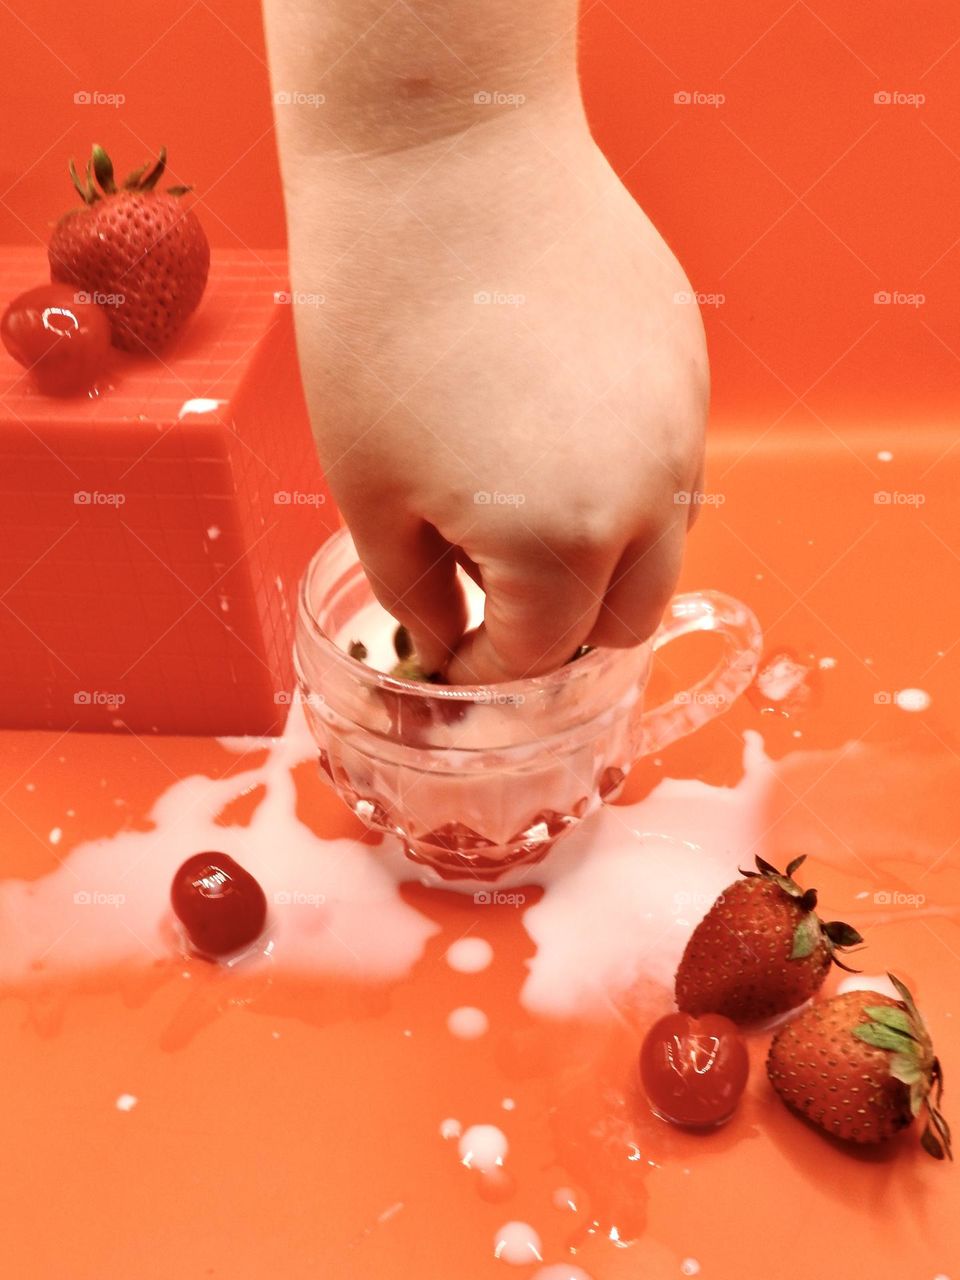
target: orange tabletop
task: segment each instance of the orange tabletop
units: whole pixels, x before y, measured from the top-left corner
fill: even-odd
[[[671,1006],[670,990],[657,978],[660,940],[638,900],[625,909],[601,822],[574,859],[560,845],[550,857],[587,877],[582,916],[568,915],[579,971],[538,1000],[530,986],[549,948],[565,878],[552,875],[544,892],[535,869],[499,902],[417,884],[416,868],[370,885],[396,855],[367,836],[304,759],[288,773],[290,814],[273,819],[280,778],[258,741],[4,733],[0,848],[1,1093],[8,1175],[0,1199],[8,1271],[34,1280],[537,1275],[550,1279],[854,1273],[862,1264],[877,1278],[955,1276],[960,1263],[954,1168],[919,1149],[915,1131],[880,1149],[855,1150],[823,1137],[781,1107],[762,1071],[769,1033],[749,1036],[752,1062],[748,1093],[728,1126],[706,1135],[673,1129],[649,1114],[634,1077],[642,1029]],[[682,585],[718,587],[742,596],[762,619],[769,650],[790,647],[815,673],[812,701],[787,715],[742,698],[729,715],[635,769],[609,821],[688,838],[694,861],[661,866],[661,883],[687,891],[699,848],[724,875],[758,852],[778,865],[804,851],[804,881],[819,887],[822,907],[861,930],[868,947],[855,958],[867,976],[893,970],[913,987],[946,1070],[948,1117],[959,1089],[960,872],[956,869],[958,461],[922,431],[906,442],[881,432],[847,431],[831,450],[795,435],[745,451],[735,435],[715,441],[705,490],[716,495],[693,533]],[[194,798],[222,796],[222,811],[212,817],[231,849],[248,836],[250,860],[270,885],[272,870],[301,865],[298,883],[281,883],[272,910],[325,889],[311,925],[320,962],[227,970],[183,957],[167,925],[145,933],[143,921],[163,910],[169,868],[195,851]],[[530,1261],[521,1267],[494,1256],[507,1224],[526,1224]],[[287,845],[314,840],[318,883]],[[660,666],[660,688],[683,678],[683,652]],[[749,785],[750,760],[763,757],[765,784]],[[708,904],[692,901],[687,933]]]

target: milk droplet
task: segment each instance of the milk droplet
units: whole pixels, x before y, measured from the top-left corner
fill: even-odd
[[[532,1261],[542,1261],[542,1244],[539,1236],[529,1224],[517,1221],[510,1221],[500,1228],[495,1237],[494,1256],[502,1261],[519,1266],[528,1264]]]
[[[894,456],[892,452],[888,450],[882,450],[877,452],[876,456],[877,460],[885,463],[892,461]]]
[[[447,1022],[448,1030],[455,1036],[462,1039],[476,1039],[485,1034],[488,1029],[489,1023],[487,1016],[481,1009],[468,1006],[463,1006],[453,1010],[448,1017]]]
[[[495,1126],[487,1124],[480,1124],[469,1127],[463,1134],[459,1143],[459,1152],[462,1162],[466,1167],[488,1172],[502,1166],[509,1148],[505,1134]]]
[[[219,527],[215,525],[212,525],[206,529],[206,534],[207,538],[212,541],[216,541],[221,535],[221,531]]]
[[[137,1097],[127,1093],[123,1093],[116,1100],[115,1105],[118,1110],[124,1112],[129,1112],[135,1107],[138,1101]]]
[[[49,833],[48,839],[51,844],[55,846],[59,843],[62,837],[62,829],[59,827],[54,827]]]
[[[507,1111],[513,1111],[516,1105],[515,1100],[511,1098],[504,1098],[501,1103],[502,1108]]]
[[[902,710],[908,712],[922,712],[928,709],[931,703],[931,697],[926,691],[916,688],[908,688],[897,691],[894,696],[894,702]]]
[[[559,1187],[553,1192],[552,1201],[555,1207],[561,1210],[575,1212],[577,1211],[576,1194],[573,1188],[567,1187]]]
[[[700,1264],[695,1258],[685,1258],[680,1265],[681,1273],[685,1276],[694,1276],[699,1274],[700,1270]]]
[[[440,1129],[440,1135],[445,1140],[449,1140],[460,1137],[462,1130],[460,1122],[454,1118],[447,1118],[441,1122]]]
[[[538,1269],[532,1276],[530,1280],[592,1280],[591,1276],[581,1268],[572,1264],[562,1263]]]
[[[447,949],[446,958],[449,966],[457,972],[466,973],[477,973],[487,968],[493,959],[493,950],[491,944],[484,939],[477,937],[464,937],[455,942]]]

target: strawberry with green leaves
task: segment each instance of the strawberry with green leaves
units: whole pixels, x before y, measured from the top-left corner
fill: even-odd
[[[767,1073],[773,1087],[787,1106],[837,1138],[861,1144],[882,1142],[912,1124],[922,1111],[926,1115],[920,1143],[935,1159],[952,1158],[950,1129],[940,1110],[944,1076],[927,1029],[907,987],[892,974],[887,975],[902,999],[898,1000],[873,991],[851,991],[812,1005],[781,1029],[773,1039],[767,1059]]]
[[[56,224],[48,248],[52,280],[72,285],[105,308],[111,327],[113,345],[131,351],[159,352],[176,335],[202,298],[208,275],[210,252],[206,235],[196,213],[180,199],[190,188],[173,186],[162,192],[155,189],[166,168],[165,147],[155,163],[142,166],[118,186],[108,154],[96,144],[82,179],[71,160],[70,174],[84,206],[68,211]]]
[[[676,975],[675,990],[678,1009],[689,1014],[719,1013],[739,1023],[764,1020],[803,1004],[820,988],[832,964],[848,970],[836,953],[864,941],[858,932],[842,921],[822,922],[816,912],[817,890],[800,888],[793,877],[806,858],[801,855],[790,862],[784,875],[760,857],[756,858],[757,871],[740,872],[744,878],[725,889],[690,937]]]

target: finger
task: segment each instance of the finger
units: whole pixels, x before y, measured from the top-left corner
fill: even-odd
[[[684,520],[682,516],[656,537],[633,541],[623,553],[610,580],[596,622],[587,639],[587,643],[607,647],[631,647],[644,641],[656,630],[666,606],[674,590],[681,566],[684,544]]]
[[[463,591],[457,579],[457,563],[455,551],[430,524],[420,521],[402,521],[396,525],[381,516],[373,526],[350,524],[359,556],[377,599],[390,614],[406,626],[411,635],[418,659],[427,673],[443,670],[466,627],[467,613]]]
[[[486,594],[483,625],[464,636],[450,664],[448,677],[452,683],[497,683],[552,671],[569,659],[593,628],[602,602],[602,589],[609,573],[609,559],[593,562],[565,558],[558,552],[542,547],[538,553],[517,561],[480,564]]]

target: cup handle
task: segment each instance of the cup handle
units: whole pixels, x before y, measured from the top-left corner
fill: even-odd
[[[747,606],[735,598],[719,592],[704,591],[676,595],[671,599],[661,623],[652,640],[652,647],[655,652],[683,636],[702,631],[716,632],[724,640],[724,649],[720,660],[710,673],[690,688],[676,694],[668,701],[644,713],[641,725],[641,755],[647,755],[660,750],[726,711],[751,682],[757,670],[762,642],[762,633],[757,618]]]

